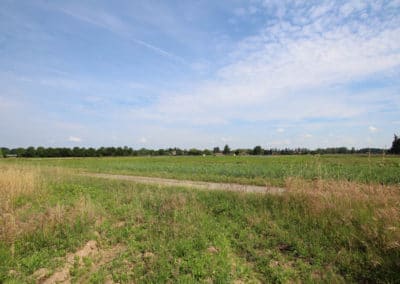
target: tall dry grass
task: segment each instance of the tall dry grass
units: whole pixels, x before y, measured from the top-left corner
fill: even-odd
[[[63,178],[68,177],[68,171],[63,171],[57,168],[51,170],[17,166],[10,166],[8,167],[0,167],[0,241],[12,244],[18,236],[38,230],[50,233],[60,224],[70,224],[79,218],[87,218],[93,220],[96,216],[96,209],[89,197],[82,196],[71,206],[67,206],[59,202],[55,205],[48,204],[49,188],[49,181],[61,182]],[[42,208],[39,212],[33,213],[28,213],[30,218],[26,218],[26,214],[34,202],[40,202]],[[17,202],[23,197],[24,202]]]
[[[26,168],[11,166],[13,167],[4,167],[0,168],[0,240],[9,242],[15,239],[16,236],[20,231],[17,213],[16,202],[19,197],[33,195],[39,187],[39,176],[35,170]]]
[[[25,195],[31,195],[38,187],[39,177],[37,171],[27,168],[8,167],[6,168],[0,168],[0,209],[2,213],[9,212],[13,210],[15,200],[19,197]]]
[[[400,187],[395,185],[364,184],[346,181],[332,181],[319,179],[312,181],[308,181],[296,178],[290,178],[286,180],[287,195],[286,198],[295,198],[307,205],[308,213],[317,217],[326,214],[334,213],[343,225],[349,224],[357,220],[364,219],[360,229],[366,237],[379,243],[384,249],[391,250],[400,250]]]

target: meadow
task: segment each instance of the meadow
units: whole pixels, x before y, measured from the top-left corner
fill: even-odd
[[[400,277],[400,158],[392,156],[335,156],[224,157],[146,157],[122,158],[36,159],[0,159],[0,283],[46,283],[68,281],[75,283],[163,283],[167,282],[190,283],[250,283],[325,282],[346,283],[351,282],[396,283]],[[77,175],[81,171],[111,173],[262,185],[269,184],[283,186],[287,191],[278,195],[234,192],[198,190],[193,188],[150,185],[124,181],[99,179]]]
[[[399,156],[365,155],[300,155],[298,156],[224,156],[220,157],[210,156],[201,157],[191,156],[182,156],[170,157],[166,156],[140,157],[64,158],[66,159],[51,158],[5,159],[2,163],[42,167],[58,167],[90,172],[122,174],[180,179],[222,182],[231,182],[245,184],[284,186],[286,178],[294,177],[308,180],[319,179],[340,181],[344,180],[365,183],[400,184],[400,160]]]

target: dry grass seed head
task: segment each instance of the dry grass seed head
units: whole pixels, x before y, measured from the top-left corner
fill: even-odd
[[[0,226],[1,224],[0,233],[0,239],[7,242],[12,242],[21,230],[15,206],[15,202],[18,197],[32,195],[40,188],[38,171],[32,168],[9,166],[9,167],[0,167]]]
[[[41,194],[42,184],[41,174],[38,169],[23,167],[13,167],[0,168],[0,239],[8,243],[13,243],[16,237],[22,234],[31,232],[40,229],[50,232],[57,226],[61,224],[73,222],[78,218],[87,218],[90,220],[94,220],[96,216],[96,209],[90,198],[81,196],[74,206],[68,207],[58,202],[54,207],[50,207],[43,213],[33,214],[27,221],[21,221],[19,217],[22,209],[15,207],[15,201],[22,196],[30,196],[37,197]],[[57,176],[63,176],[63,171],[56,169],[50,171]]]
[[[364,184],[346,181],[329,181],[323,180],[311,181],[307,181],[300,179],[291,178],[286,180],[287,194],[286,198],[298,198],[305,202],[307,207],[308,213],[318,217],[328,212],[336,212],[340,219],[345,223],[350,222],[355,218],[361,218],[357,214],[365,214],[361,219],[363,224],[361,226],[362,234],[367,238],[381,244],[386,249],[400,249],[400,188],[393,185]]]
[[[353,182],[345,181],[319,180],[311,181],[295,178],[290,178],[286,180],[286,186],[288,195],[302,196],[321,209],[326,207],[329,208],[333,206],[341,208],[346,207],[352,207],[356,204],[363,204],[380,208],[384,208],[388,206],[392,206],[398,204],[400,200],[400,189],[395,186],[374,185],[357,183]]]
[[[13,203],[19,196],[32,194],[38,187],[38,183],[39,179],[38,173],[32,169],[26,168],[8,167],[1,169],[0,180],[0,206],[1,212],[8,212],[13,210]]]

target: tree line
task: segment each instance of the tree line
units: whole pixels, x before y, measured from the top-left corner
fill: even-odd
[[[221,149],[215,146],[212,150],[208,149],[198,149],[194,148],[190,149],[170,148],[156,150],[143,148],[136,150],[130,147],[106,147],[94,148],[76,147],[72,148],[60,147],[47,147],[8,148],[4,147],[0,148],[0,156],[9,157],[13,156],[30,158],[31,157],[101,157],[124,156],[180,156],[187,155],[191,156],[212,155],[294,155],[317,154],[365,154],[400,153],[400,139],[395,135],[394,147],[389,150],[378,148],[365,148],[359,149],[342,147],[326,148],[321,148],[313,150],[305,148],[297,148],[293,149],[287,148],[282,149],[274,148],[267,149],[260,146],[256,146],[252,148],[231,149],[227,144]]]

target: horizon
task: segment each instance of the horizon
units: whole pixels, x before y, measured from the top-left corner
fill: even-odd
[[[291,148],[287,147],[286,148],[270,147],[261,145],[257,145],[250,147],[243,148],[243,147],[238,148],[232,147],[228,144],[224,144],[206,148],[196,148],[194,147],[182,148],[174,146],[171,146],[163,148],[145,148],[147,147],[135,148],[127,145],[119,146],[110,146],[88,147],[80,146],[64,147],[52,146],[48,147],[42,146],[15,147],[8,147],[0,146],[0,151],[3,149],[12,150],[16,150],[20,149],[27,150],[31,148],[38,150],[38,148],[49,149],[67,149],[72,150],[76,148],[88,150],[89,149],[93,149],[97,151],[103,149],[108,149],[112,148],[117,149],[128,149],[134,151],[139,151],[143,150],[156,152],[160,150],[168,151],[170,150],[174,151],[175,150],[188,151],[192,150],[205,151],[209,151],[213,152],[215,148],[218,148],[220,153],[222,153],[225,146],[228,146],[230,153],[241,150],[250,151],[254,150],[257,147],[261,147],[261,151],[284,151],[286,150],[295,152],[299,150],[302,151],[309,151],[311,152],[321,150],[321,151],[345,149],[346,151],[350,151],[377,150],[381,150],[390,151],[390,147],[386,148],[372,147],[363,147],[359,148],[342,146],[335,147],[315,148],[307,148],[295,147]]]
[[[395,134],[400,134],[400,1],[263,1],[199,1],[195,2],[129,1],[106,2],[71,1],[67,3],[42,1],[20,2],[5,0],[0,5],[0,147],[94,147],[126,145],[134,149],[164,149],[169,147],[207,149],[227,144],[233,149],[252,148],[256,145],[269,148],[369,148],[389,149]]]

